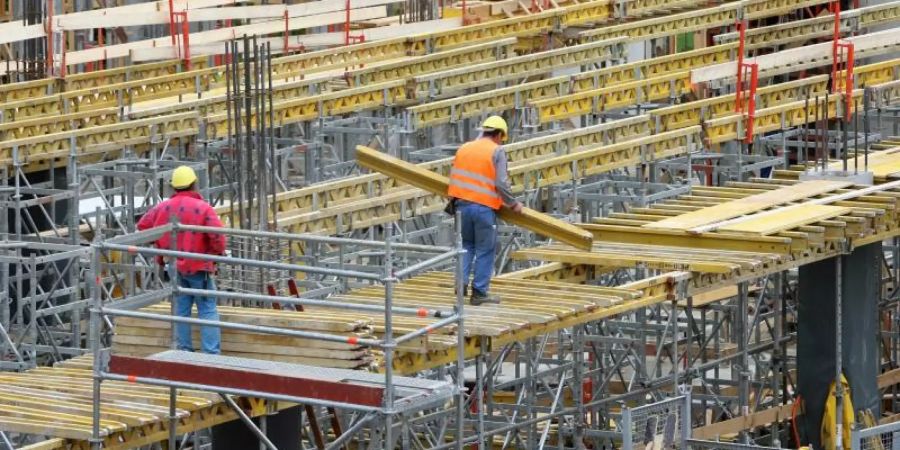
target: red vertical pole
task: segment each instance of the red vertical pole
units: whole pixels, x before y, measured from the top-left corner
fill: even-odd
[[[174,0],[169,0],[169,25],[172,44],[174,47],[176,44],[176,35],[177,33],[175,23]]]
[[[284,48],[284,54],[288,54],[289,44],[289,14],[286,8],[283,15],[284,21],[284,40],[283,44]]]
[[[838,46],[841,38],[840,31],[840,1],[834,1],[831,5],[832,11],[834,18],[832,49],[833,64],[832,65],[832,91],[837,92],[837,81],[839,62]]]
[[[745,41],[746,21],[740,21],[736,23],[739,34],[739,45],[738,50],[736,90],[735,107],[735,112],[741,112],[743,105],[742,99],[743,83],[743,72]]]
[[[181,13],[180,12],[182,20],[182,35],[183,55],[185,67],[186,70],[191,70],[191,60],[189,38],[190,31],[189,24],[186,11],[185,11]]]
[[[748,114],[745,141],[747,143],[752,143],[753,139],[753,130],[755,118],[755,97],[758,81],[758,64],[755,63],[747,65],[750,71],[750,87],[748,95]]]
[[[231,28],[232,26],[232,20],[230,19],[226,19],[225,22],[225,27],[227,28]],[[226,56],[225,64],[230,64],[232,61],[232,54],[230,54]]]
[[[93,72],[94,70],[94,63],[91,61],[85,63],[85,71],[88,72]],[[86,50],[94,47],[93,46],[93,45],[85,43],[84,48]]]
[[[854,83],[854,44],[851,42],[846,44],[847,71],[846,75],[844,99],[845,103],[845,119],[849,121],[850,119],[850,110],[852,103],[852,94]]]
[[[350,43],[350,0],[345,0],[345,8],[346,12],[344,29],[345,35],[345,45],[349,45]]]
[[[463,26],[467,25],[466,13],[467,9],[467,4],[466,0],[462,0],[461,7],[461,12],[462,24]]]
[[[47,17],[45,29],[46,41],[45,72],[52,74],[53,72],[53,56],[54,52],[53,31],[52,25],[53,17],[53,0],[47,0],[46,5]]]

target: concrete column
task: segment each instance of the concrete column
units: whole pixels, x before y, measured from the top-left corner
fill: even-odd
[[[799,269],[798,310],[797,378],[799,394],[803,397],[805,408],[804,424],[808,443],[820,448],[821,421],[830,383],[834,380],[836,351],[835,320],[836,285],[835,280],[836,266],[834,258],[803,266]],[[877,418],[880,411],[877,386],[877,377],[879,370],[878,333],[878,305],[880,290],[881,242],[855,249],[850,255],[842,256],[842,289],[841,328],[843,373],[849,381],[854,410],[870,409]]]

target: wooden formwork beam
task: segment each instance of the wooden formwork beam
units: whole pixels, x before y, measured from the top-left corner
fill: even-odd
[[[446,196],[450,181],[447,177],[364,146],[357,146],[357,160],[360,165],[379,172],[435,194]],[[592,234],[575,226],[528,208],[523,208],[522,213],[516,213],[504,206],[497,212],[500,218],[512,224],[521,226],[534,232],[571,245],[584,250],[590,250],[592,246]]]

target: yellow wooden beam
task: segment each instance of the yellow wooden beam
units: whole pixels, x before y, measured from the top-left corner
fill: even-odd
[[[387,175],[438,195],[446,195],[449,185],[449,178],[426,169],[363,146],[357,146],[357,160],[360,165]],[[504,206],[497,212],[500,218],[512,224],[521,226],[544,236],[558,240],[583,249],[590,249],[592,244],[592,238],[590,233],[575,226],[528,208],[523,208],[522,213],[516,213]]]

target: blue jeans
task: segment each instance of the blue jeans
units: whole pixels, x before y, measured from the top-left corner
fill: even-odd
[[[204,297],[189,295],[178,295],[175,299],[175,311],[178,316],[185,317],[191,317],[193,304],[196,303],[198,312],[198,318],[206,320],[218,320],[219,318],[216,307],[216,297]],[[207,271],[189,275],[179,274],[179,285],[184,288],[211,290],[215,290],[215,284],[211,275]],[[220,354],[220,327],[203,326],[200,331],[202,352],[210,354]],[[176,342],[178,350],[194,351],[192,340],[192,325],[183,323],[176,323]]]
[[[492,276],[497,238],[496,214],[493,209],[479,204],[463,201],[458,202],[462,218],[462,243],[466,252],[463,258],[463,267],[464,285],[468,285],[469,277],[471,273],[474,260],[474,268],[473,293],[488,294],[491,276]]]

